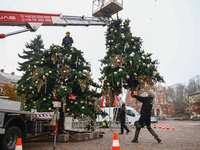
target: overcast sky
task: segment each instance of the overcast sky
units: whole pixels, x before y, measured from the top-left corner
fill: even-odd
[[[143,40],[144,51],[153,53],[152,59],[157,59],[160,63],[158,69],[160,73],[164,78],[167,86],[177,83],[183,83],[188,81],[192,77],[200,73],[200,49],[199,51],[200,43],[200,0],[124,0],[124,9],[119,13],[119,17],[125,19],[129,18],[131,21],[131,30],[133,35],[141,37]],[[101,72],[99,71],[100,63],[98,60],[102,59],[106,55],[105,42],[105,35],[106,27],[83,27],[71,26],[69,27],[41,27],[35,32],[28,32],[10,36],[4,39],[0,39],[0,48],[1,54],[0,65],[0,69],[5,69],[5,72],[9,73],[13,71],[18,75],[23,75],[15,69],[18,67],[17,61],[18,62],[24,61],[18,58],[18,53],[22,54],[25,44],[38,35],[41,34],[46,50],[51,44],[60,45],[65,34],[65,32],[69,30],[74,40],[73,46],[84,52],[84,55],[87,61],[91,62],[93,77],[97,82]],[[54,1],[44,0],[0,0],[0,10],[20,11],[46,13],[53,13],[57,14],[62,13],[63,15],[90,16],[92,15],[92,0],[58,0]],[[6,27],[0,26],[0,33],[7,33],[22,29],[19,27]]]

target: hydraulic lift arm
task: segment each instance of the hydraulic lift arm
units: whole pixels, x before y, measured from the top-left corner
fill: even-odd
[[[0,38],[4,38],[8,36],[24,32],[29,31],[35,32],[40,26],[64,26],[62,27],[69,26],[105,26],[107,23],[106,19],[102,19],[94,17],[76,16],[70,16],[59,14],[52,14],[38,13],[24,12],[8,11],[4,11],[0,10],[0,26],[20,26],[25,27],[24,29],[10,33],[4,34],[0,34]]]

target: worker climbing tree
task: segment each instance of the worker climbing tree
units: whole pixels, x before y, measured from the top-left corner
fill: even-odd
[[[106,56],[101,61],[102,66],[101,71],[102,77],[99,79],[104,82],[103,87],[104,95],[110,96],[112,100],[111,103],[113,103],[114,95],[118,95],[121,91],[121,86],[132,91],[138,91],[140,95],[142,92],[147,92],[150,90],[154,90],[154,84],[157,82],[164,82],[163,77],[158,73],[157,69],[158,61],[151,58],[152,53],[146,53],[142,48],[142,39],[139,37],[133,36],[131,32],[129,23],[131,22],[128,19],[124,21],[122,19],[112,20],[110,24],[107,29],[106,36],[106,50],[107,48]]]

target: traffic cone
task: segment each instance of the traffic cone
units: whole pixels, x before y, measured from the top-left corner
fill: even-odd
[[[113,139],[113,143],[112,150],[120,150],[120,148],[118,138],[117,133],[114,133]]]
[[[174,126],[172,126],[172,130],[174,130]]]
[[[164,122],[162,125],[162,129],[165,129]]]
[[[154,124],[154,128],[156,128],[156,124]]]
[[[18,138],[16,144],[15,150],[22,150],[22,139],[20,138]]]
[[[161,130],[161,124],[159,122],[159,127]]]
[[[169,126],[167,122],[167,129],[169,129]]]

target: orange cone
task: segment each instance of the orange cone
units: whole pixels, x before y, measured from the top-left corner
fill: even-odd
[[[20,138],[18,138],[16,144],[15,150],[22,150],[22,139]]]
[[[174,130],[174,126],[172,126],[172,130]]]
[[[154,124],[154,128],[156,128],[156,124]]]
[[[159,127],[161,130],[161,124],[159,122]]]
[[[162,129],[165,129],[164,122],[162,125]]]
[[[117,133],[114,133],[113,139],[113,143],[112,150],[120,150],[120,148],[118,138]]]
[[[169,126],[167,122],[167,129],[169,129]]]

